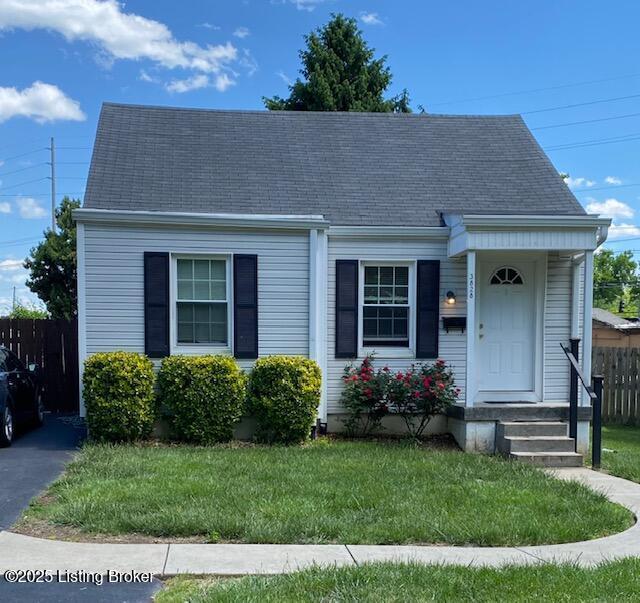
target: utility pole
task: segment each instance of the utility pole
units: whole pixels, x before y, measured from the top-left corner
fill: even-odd
[[[55,138],[51,137],[50,142],[50,155],[51,177],[50,175],[51,183],[51,229],[53,233],[56,233],[56,221],[55,217],[56,201],[55,167],[55,146],[54,139]]]
[[[13,294],[12,307],[12,311],[14,311],[16,307],[16,287],[14,284],[13,289]]]

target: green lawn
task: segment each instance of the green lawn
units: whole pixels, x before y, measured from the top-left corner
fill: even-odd
[[[603,441],[602,468],[615,475],[640,483],[640,427],[607,425],[603,427],[602,437]]]
[[[640,559],[625,559],[585,570],[572,565],[540,565],[529,567],[511,567],[499,569],[391,564],[372,564],[355,567],[322,570],[315,568],[292,574],[270,577],[246,577],[238,579],[207,579],[177,578],[169,581],[167,589],[160,592],[155,599],[156,603],[244,602],[248,603],[327,602],[430,602],[435,601],[458,602],[567,602],[638,601],[640,590]]]
[[[198,536],[203,541],[233,541],[257,543],[434,543],[490,545],[517,545],[568,542],[589,539],[624,530],[632,524],[632,513],[579,484],[560,481],[524,464],[450,450],[425,449],[406,443],[352,442],[321,440],[303,447],[221,446],[217,447],[157,446],[86,446],[64,476],[49,489],[46,496],[28,509],[27,517],[75,527],[90,532],[117,535],[131,533],[173,537]]]

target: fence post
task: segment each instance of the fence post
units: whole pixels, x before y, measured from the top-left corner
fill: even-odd
[[[593,402],[592,429],[592,469],[599,469],[601,465],[602,439],[601,441],[602,419],[602,403],[603,379],[603,375],[593,375],[593,390],[596,396]]]
[[[569,437],[574,439],[577,452],[577,432],[578,398],[578,375],[572,364],[570,362],[569,415]],[[579,360],[579,345],[580,339],[576,338],[570,338],[570,351],[578,363]]]

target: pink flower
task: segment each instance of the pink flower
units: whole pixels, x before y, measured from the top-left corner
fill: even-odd
[[[440,381],[440,382],[437,383],[437,387],[441,390],[444,390],[445,388],[445,387],[444,383]]]
[[[369,398],[371,397],[373,392],[372,391],[370,388],[368,388],[364,390],[364,394]]]

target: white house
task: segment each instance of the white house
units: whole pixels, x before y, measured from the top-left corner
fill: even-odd
[[[377,361],[399,369],[416,362],[442,358],[452,365],[463,396],[451,415],[434,422],[434,430],[451,431],[464,449],[492,451],[512,420],[541,421],[537,435],[545,436],[544,425],[567,419],[570,366],[560,346],[580,337],[582,371],[590,373],[593,252],[605,240],[609,221],[584,212],[519,116],[469,116],[200,110],[105,104],[101,112],[83,209],[77,209],[80,360],[98,351],[130,350],[158,358],[171,354],[231,353],[246,368],[260,355],[297,354],[317,359],[324,374],[320,420],[332,430],[339,428],[341,377],[345,365],[375,350]],[[555,426],[535,451],[570,455],[574,445]],[[583,452],[588,444],[589,408],[581,408],[577,448]]]

